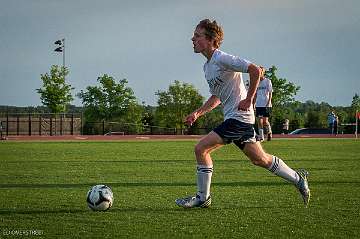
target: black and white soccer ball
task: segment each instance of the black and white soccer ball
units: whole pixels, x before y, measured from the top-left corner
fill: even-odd
[[[95,185],[88,191],[87,196],[87,203],[89,208],[95,211],[105,211],[109,209],[113,204],[113,199],[114,201],[113,194],[111,188],[105,185]]]

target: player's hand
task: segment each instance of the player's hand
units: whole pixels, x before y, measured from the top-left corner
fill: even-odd
[[[239,106],[238,104],[238,109],[242,111],[249,111],[252,103],[252,100],[250,100],[246,98],[246,99],[240,101]]]
[[[186,125],[191,126],[197,119],[198,118],[196,112],[194,112],[185,117],[184,122]]]

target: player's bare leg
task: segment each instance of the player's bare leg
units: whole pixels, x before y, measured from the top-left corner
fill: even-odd
[[[267,169],[274,174],[281,177],[290,182],[294,184],[298,189],[303,199],[305,206],[307,206],[309,202],[310,198],[310,190],[308,186],[308,182],[307,179],[308,173],[306,170],[302,170],[296,171],[292,169],[288,166],[279,158],[273,155],[266,153],[259,142],[254,143],[246,143],[243,151],[248,158],[250,159],[253,164]]]
[[[198,166],[199,165],[207,165],[212,166],[213,163],[211,158],[210,153],[216,149],[217,149],[224,145],[222,138],[217,134],[215,132],[211,131],[211,132],[200,140],[195,147],[195,154]]]
[[[208,135],[201,139],[195,147],[195,154],[197,162],[197,186],[198,190],[195,196],[191,196],[183,198],[180,198],[175,201],[178,206],[186,208],[201,207],[209,207],[211,203],[210,188],[211,184],[211,180],[213,169],[213,163],[210,154],[214,150],[219,148],[224,145],[222,138],[212,131]]]
[[[264,139],[264,122],[263,117],[259,117],[258,122],[258,127],[259,137],[260,141],[263,141]]]
[[[268,117],[264,117],[263,119],[264,131],[267,136],[267,140],[270,141],[272,138],[272,131],[270,123]]]

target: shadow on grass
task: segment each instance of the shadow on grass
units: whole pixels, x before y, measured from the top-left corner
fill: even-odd
[[[181,187],[194,186],[194,183],[182,182],[129,182],[121,183],[91,182],[93,183],[71,184],[10,184],[0,184],[0,189],[9,189],[13,188],[18,189],[27,189],[50,188],[48,189],[57,188],[82,188],[86,187],[89,188],[94,185],[101,184],[105,184],[111,187]],[[286,181],[274,181],[270,182],[260,181],[245,181],[243,182],[213,182],[211,186],[226,187],[260,187],[264,186],[266,187],[270,186],[289,185]],[[360,181],[310,181],[311,185],[342,184],[360,184]]]
[[[87,212],[87,210],[75,209],[68,209],[50,210],[33,210],[15,209],[0,209],[0,215],[4,215],[21,214],[56,214],[79,213],[83,213]]]
[[[248,210],[263,208],[274,208],[267,206],[249,206],[239,205],[235,207],[234,206],[230,207],[212,207],[205,209],[201,208],[197,208],[189,209],[177,207],[174,203],[174,207],[167,207],[159,208],[149,207],[127,208],[112,208],[106,211],[92,211],[86,208],[82,209],[55,209],[51,210],[51,209],[36,210],[16,209],[0,209],[0,215],[13,215],[17,214],[30,215],[42,214],[46,215],[57,214],[93,214],[95,215],[119,213],[170,213],[195,212],[199,210],[203,210],[207,212],[211,212],[237,209]]]
[[[111,187],[179,187],[194,186],[194,183],[180,182],[133,182],[121,183],[91,182],[93,183],[71,184],[0,184],[0,189],[8,189],[15,188],[24,189],[53,188],[79,188],[90,187],[94,185],[101,184],[105,184]],[[233,187],[248,187],[269,186],[284,185],[289,183],[283,182],[266,182],[262,181],[256,182],[251,182],[248,181],[244,182],[216,182],[212,183],[213,186],[228,187],[226,186]]]
[[[0,215],[5,215],[24,214],[28,215],[37,214],[78,214],[89,213],[97,215],[105,213],[105,214],[120,213],[128,213],[145,212],[147,213],[152,212],[156,213],[157,212],[167,212],[165,213],[172,212],[180,212],[188,209],[177,207],[174,203],[174,207],[160,208],[147,207],[131,208],[112,208],[106,211],[93,211],[89,209],[86,208],[82,209],[61,209],[53,210],[49,209],[37,210],[15,209],[0,209]],[[210,209],[205,209],[208,210],[215,211],[225,209],[223,208],[208,208]],[[197,208],[196,208],[195,210],[202,210]]]

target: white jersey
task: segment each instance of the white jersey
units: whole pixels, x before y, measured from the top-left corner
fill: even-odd
[[[249,111],[242,111],[238,109],[239,102],[247,97],[247,91],[243,81],[241,72],[247,73],[248,67],[251,63],[248,61],[235,56],[230,55],[217,49],[214,52],[211,59],[204,64],[204,69],[205,77],[209,85],[211,94],[217,96],[220,100],[223,107],[224,118],[225,120],[230,118],[238,120],[245,123],[253,124],[256,122],[252,105]]]
[[[256,98],[256,102],[255,106],[258,107],[272,107],[272,105],[271,100],[269,103],[270,94],[273,90],[271,81],[267,78],[264,78],[264,79],[260,81],[257,89]]]

